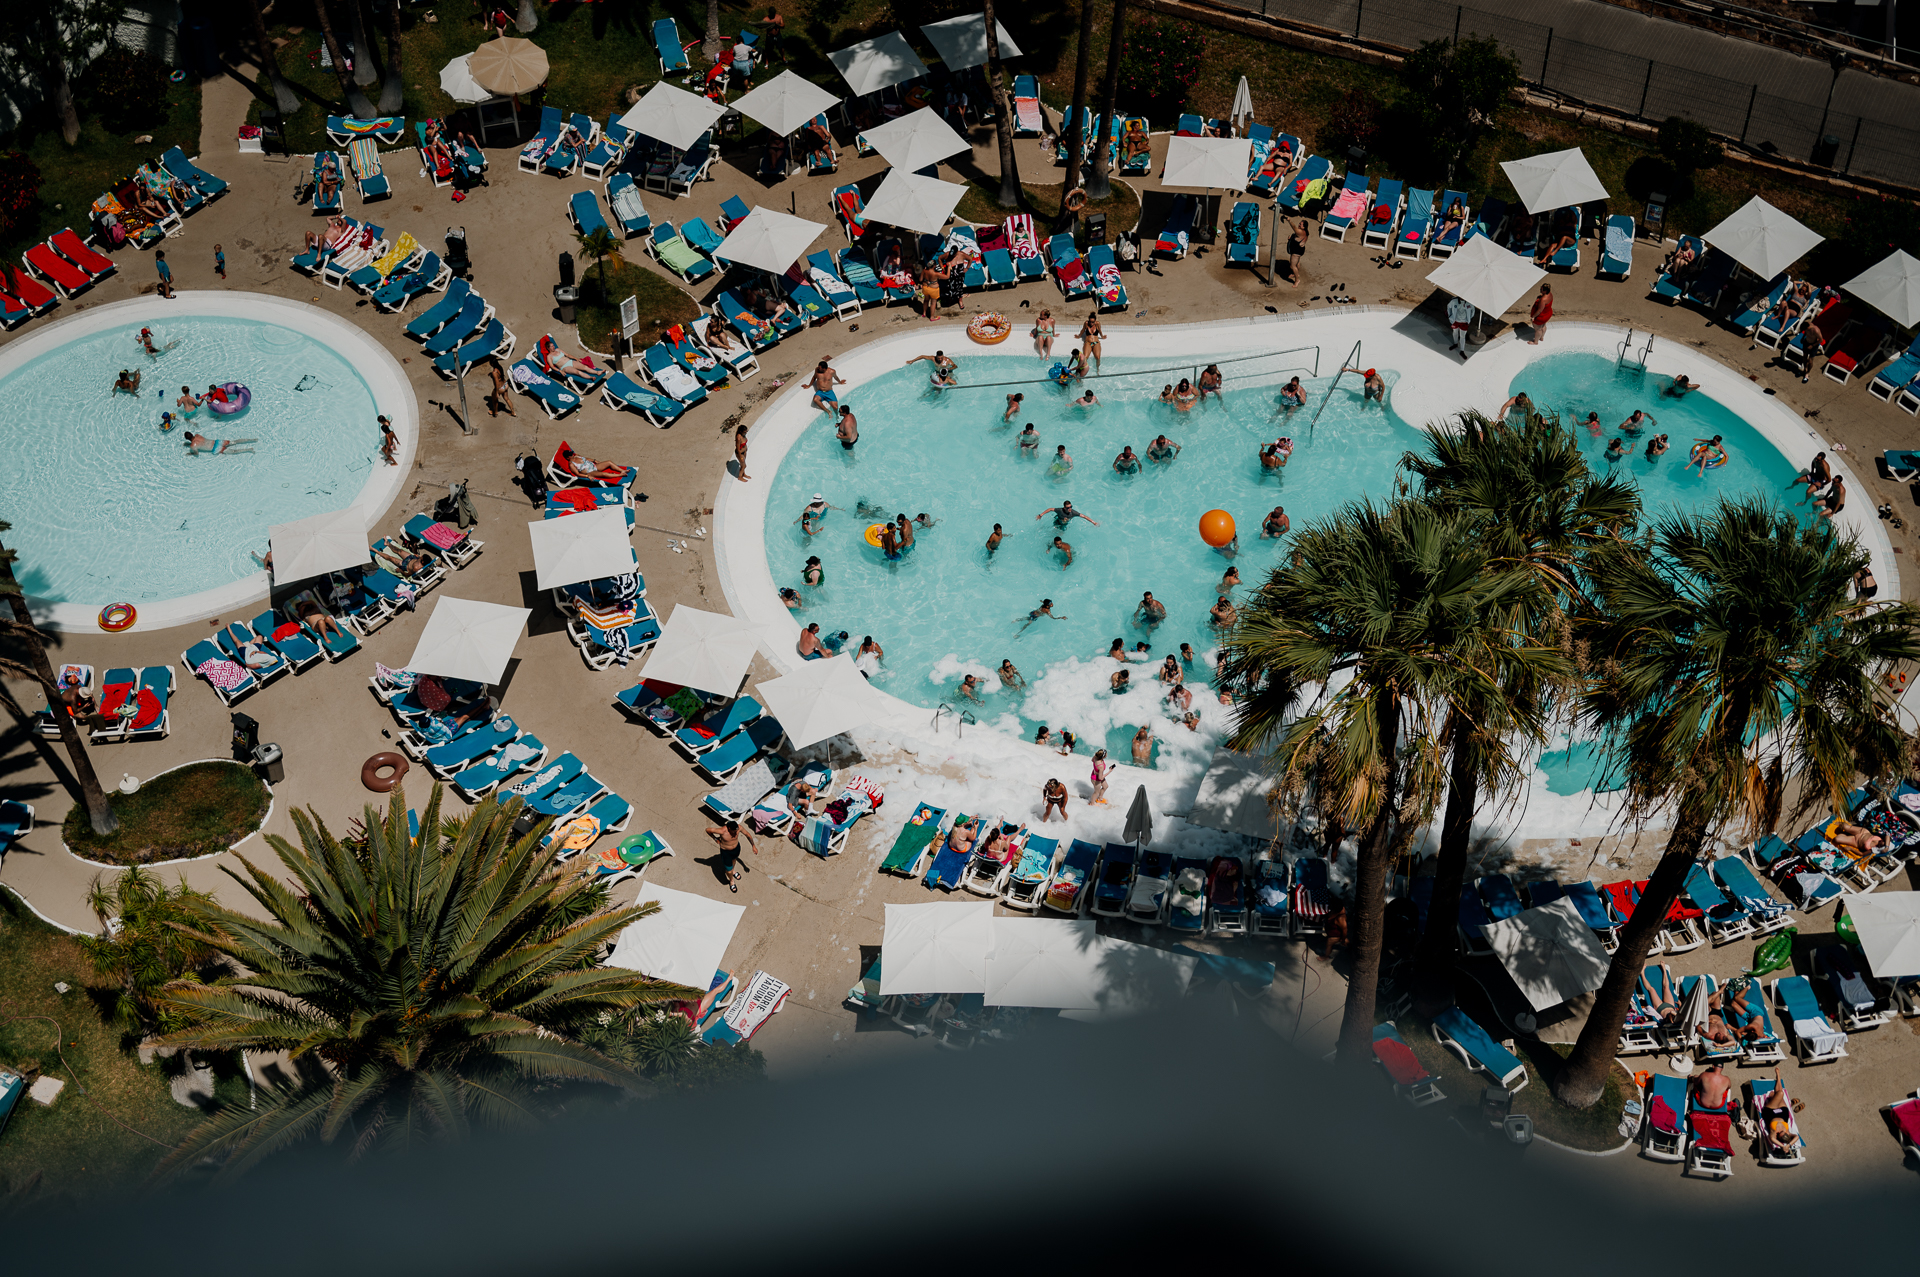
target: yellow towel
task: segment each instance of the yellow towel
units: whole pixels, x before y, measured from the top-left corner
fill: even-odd
[[[403,233],[394,247],[374,264],[375,268],[382,277],[387,276],[402,263],[409,259],[418,248],[418,243],[410,233]]]

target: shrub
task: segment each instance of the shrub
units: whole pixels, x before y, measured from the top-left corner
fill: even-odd
[[[1183,112],[1188,93],[1204,68],[1208,45],[1204,30],[1192,24],[1163,18],[1152,18],[1128,24],[1127,48],[1118,70],[1118,102],[1130,111],[1170,122]]]
[[[1364,89],[1351,89],[1334,104],[1318,136],[1322,151],[1330,154],[1346,152],[1352,146],[1371,150],[1374,139],[1380,130],[1381,103],[1375,95]]]
[[[91,111],[98,116],[109,131],[118,134],[147,129],[163,122],[167,113],[168,68],[150,55],[111,44],[84,73],[82,87]]]
[[[9,233],[35,205],[42,180],[40,170],[30,158],[18,151],[0,152],[0,234]]]
[[[1661,155],[1676,173],[1687,175],[1716,165],[1723,156],[1722,149],[1706,126],[1689,119],[1673,116],[1662,122],[1658,131],[1657,146]]]

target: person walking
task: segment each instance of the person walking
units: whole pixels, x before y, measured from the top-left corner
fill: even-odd
[[[214,248],[215,269],[218,276],[223,281],[227,279],[226,262],[222,245],[216,244]]]
[[[496,356],[489,358],[488,370],[491,384],[488,400],[489,415],[496,417],[503,410],[510,416],[517,418],[517,413],[512,404],[507,377],[501,360]]]
[[[1543,341],[1545,329],[1553,314],[1553,301],[1550,283],[1542,283],[1540,290],[1530,309],[1530,322],[1533,332],[1528,344],[1539,344]]]
[[[1450,332],[1450,350],[1457,349],[1464,359],[1468,355],[1467,342],[1469,327],[1476,313],[1473,305],[1462,298],[1455,296],[1448,302],[1446,310]]]
[[[1310,236],[1309,225],[1306,219],[1302,218],[1289,232],[1287,247],[1291,285],[1297,288],[1301,282],[1301,264],[1307,249],[1307,242]]]
[[[783,46],[785,22],[783,17],[775,7],[769,5],[765,17],[759,21],[764,28],[765,60],[770,61],[777,55],[782,65],[786,63]]]
[[[706,832],[715,842],[723,855],[720,867],[730,891],[737,893],[737,883],[746,871],[740,859],[740,847],[743,840],[754,853],[759,853],[750,833],[743,829],[739,820],[729,819],[719,826],[708,826]]]
[[[1103,805],[1107,804],[1106,793],[1113,765],[1107,756],[1107,752],[1104,748],[1096,751],[1093,757],[1090,778],[1092,790],[1089,800],[1090,805]]]
[[[744,482],[750,480],[747,473],[748,429],[744,423],[736,427],[734,447],[738,480]]]
[[[154,257],[157,272],[159,276],[159,283],[158,290],[161,296],[168,299],[173,299],[172,274],[171,269],[165,260],[165,250],[156,250]]]

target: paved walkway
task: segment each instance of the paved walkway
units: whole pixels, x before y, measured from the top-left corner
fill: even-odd
[[[504,709],[548,742],[573,751],[636,806],[634,829],[656,828],[681,852],[649,872],[652,881],[724,899],[696,807],[706,790],[679,757],[609,707],[633,673],[587,673],[533,580],[524,523],[539,516],[509,483],[516,452],[550,454],[563,437],[591,456],[641,463],[645,475],[635,545],[656,612],[683,603],[725,611],[708,546],[695,535],[686,554],[667,548],[705,526],[729,456],[732,421],[749,421],[775,383],[914,317],[901,308],[861,315],[859,335],[834,322],[779,345],[758,377],[720,393],[665,432],[593,404],[556,426],[522,398],[516,418],[487,419],[474,392],[475,434],[460,433],[455,390],[435,377],[394,318],[288,270],[287,262],[318,219],[291,199],[295,165],[233,150],[245,96],[209,85],[202,164],[235,187],[166,246],[181,290],[213,288],[212,244],[224,243],[231,277],[226,286],[300,300],[355,319],[405,365],[423,410],[416,482],[374,530],[389,534],[456,480],[470,481],[486,551],[442,588],[445,594],[527,604],[535,611],[504,682]],[[885,848],[863,831],[845,854],[822,863],[785,843],[763,844],[737,900],[749,908],[725,961],[741,977],[763,968],[794,985],[788,1006],[756,1040],[778,1074],[932,1048],[857,1020],[840,1002],[882,934],[884,903],[927,900],[920,885],[873,873]],[[387,156],[395,196],[364,210],[381,224],[433,243],[448,224],[466,226],[475,263],[474,282],[527,344],[549,329],[572,342],[552,314],[556,258],[575,244],[564,214],[568,194],[595,184],[517,173],[512,150],[492,152],[492,184],[457,206],[418,175],[410,151]],[[401,616],[348,661],[277,681],[241,705],[285,751],[288,770],[268,832],[291,837],[294,806],[313,806],[337,829],[371,797],[357,783],[362,759],[390,746],[391,719],[365,686],[374,661],[403,665],[420,631],[420,616]],[[1824,378],[1802,387],[1698,314],[1645,301],[1656,253],[1642,245],[1632,284],[1597,283],[1589,273],[1555,281],[1559,315],[1650,328],[1755,377],[1861,457],[1911,436],[1911,419]],[[1416,306],[1429,300],[1426,263],[1379,270],[1366,249],[1314,240],[1303,287],[1268,289],[1248,271],[1227,272],[1216,250],[1126,281],[1148,323],[1266,314],[1268,307],[1311,308],[1336,280],[1363,302]],[[1873,1132],[1873,1109],[1914,1085],[1915,1047],[1906,1025],[1866,1036],[1846,1063],[1791,1075],[1808,1102],[1817,1176],[1848,1165],[1885,1177],[1898,1165],[1892,1141]],[[56,923],[78,929],[96,925],[82,902],[97,869],[71,858],[58,841],[66,768],[58,748],[0,719],[5,793],[37,804],[43,824],[0,862],[0,879]],[[1297,945],[1247,941],[1223,948],[1279,962],[1283,976],[1259,1007],[1262,1018],[1317,1053],[1331,1046],[1342,993],[1339,979]],[[210,692],[183,673],[168,740],[95,748],[95,768],[108,780],[228,753],[228,716]],[[726,156],[691,199],[648,198],[655,215],[709,217],[728,194],[830,223],[828,188],[882,167],[846,154],[841,175],[761,188],[750,176],[756,156]],[[59,635],[54,658],[105,665],[173,664],[206,625],[167,630]],[[55,315],[152,291],[145,255],[121,253],[121,273]],[[178,870],[238,908],[246,905],[223,855]],[[870,762],[934,773],[946,766],[941,752],[880,750]],[[1860,466],[1869,489],[1852,500],[1916,509],[1912,496]],[[1797,1177],[1745,1175],[1737,1192],[1789,1192]],[[979,136],[971,163],[996,167],[991,135]],[[1035,305],[1058,302],[1050,283],[1019,288]],[[8,689],[30,710],[42,703],[36,688],[12,682]],[[1738,965],[1702,952],[1694,970]],[[256,861],[271,855],[257,837],[241,849]],[[1894,542],[1910,555],[1914,518]],[[975,309],[1016,305],[999,293]]]

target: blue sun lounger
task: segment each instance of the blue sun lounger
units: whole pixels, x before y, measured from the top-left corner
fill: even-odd
[[[598,201],[592,191],[580,191],[573,194],[569,200],[569,217],[577,232],[583,236],[590,235],[597,231],[611,231],[601,213]]]
[[[1833,1025],[1821,1010],[1807,977],[1796,975],[1775,979],[1772,991],[1783,1022],[1789,1027],[1800,1063],[1806,1065],[1833,1061],[1846,1056],[1845,1034]]]
[[[1111,917],[1123,917],[1136,873],[1137,859],[1136,847],[1124,843],[1107,843],[1102,851],[1090,907],[1094,914]]]
[[[1656,1071],[1650,1077],[1644,1094],[1641,1139],[1642,1155],[1652,1160],[1677,1163],[1685,1160],[1685,1121],[1689,1106],[1687,1080],[1675,1075]],[[1660,1100],[1664,1112],[1656,1122],[1654,1102]]]
[[[689,407],[702,403],[708,398],[708,390],[662,343],[657,342],[642,351],[643,360],[648,371],[660,388],[684,406]],[[686,376],[672,379],[686,385],[684,392],[677,393],[668,389],[668,383],[662,380],[662,374],[675,368]]]
[[[1370,212],[1372,201],[1368,200],[1362,204],[1360,213],[1355,217],[1336,216],[1330,212],[1323,220],[1321,226],[1321,237],[1343,243],[1347,233],[1356,221],[1364,221]],[[1371,178],[1363,172],[1349,170],[1345,175],[1341,189],[1342,193],[1351,192],[1368,193],[1371,186]]]
[[[427,252],[417,265],[391,275],[372,292],[372,300],[377,307],[389,313],[399,313],[415,298],[433,290],[436,286],[444,283],[450,272],[440,257],[432,252]]]
[[[214,632],[214,643],[227,658],[245,667],[252,676],[263,685],[284,674],[292,672],[293,666],[288,659],[269,644],[259,644],[252,631],[235,621]],[[276,658],[272,664],[261,666],[249,665],[244,658],[246,644],[256,644]]]
[[[1072,236],[1063,233],[1054,235],[1047,243],[1046,252],[1057,283],[1066,299],[1070,300],[1087,296],[1092,290],[1092,276],[1074,243]]]
[[[1763,1036],[1753,1039],[1741,1039],[1741,1063],[1751,1066],[1781,1063],[1785,1057],[1783,1041],[1775,1029],[1762,992],[1756,983],[1750,987],[1745,1003],[1747,1014],[1741,1017],[1723,998],[1722,1014],[1728,1026],[1737,1033],[1749,1025],[1757,1023]]]
[[[732,701],[717,719],[710,716],[702,725],[706,730],[701,731],[688,727],[677,730],[670,742],[677,751],[691,761],[718,748],[725,740],[760,717],[765,709],[753,696],[742,696]]]
[[[1747,912],[1756,936],[1769,934],[1785,928],[1792,923],[1788,907],[1772,897],[1745,861],[1736,856],[1729,856],[1713,861],[1713,871],[1734,901]]]
[[[695,217],[684,221],[680,227],[681,234],[688,244],[703,255],[717,262],[716,251],[724,241],[724,236],[717,233],[703,218]]]
[[[437,777],[447,779],[519,739],[522,734],[510,716],[502,714],[485,723],[479,723],[471,730],[451,740],[428,748],[420,758]]]
[[[720,747],[698,758],[695,765],[715,785],[724,785],[741,769],[779,741],[785,735],[785,729],[770,715],[763,714],[724,742]]]
[[[500,321],[495,317],[489,321],[479,334],[471,338],[452,352],[436,357],[435,364],[437,370],[448,376],[458,376],[480,362],[497,355],[511,356],[511,339]]]
[[[1911,386],[1920,375],[1920,338],[1916,338],[1906,351],[1880,369],[1868,385],[1868,392],[1878,399],[1890,402],[1897,393]]]
[[[1753,928],[1748,914],[1707,872],[1703,866],[1696,864],[1689,868],[1684,885],[1685,895],[1705,916],[1710,938],[1716,946],[1751,935]]]
[[[1119,279],[1117,263],[1111,245],[1095,244],[1090,247],[1086,256],[1086,264],[1093,283],[1093,292],[1100,309],[1125,309],[1129,304],[1127,291]],[[1110,269],[1107,281],[1102,284],[1102,274]]]
[[[652,37],[656,47],[662,76],[686,73],[690,68],[674,19],[667,17],[655,21],[652,25]]]
[[[1684,291],[1682,283],[1676,280],[1670,271],[1663,271],[1653,285],[1652,296],[1669,304],[1677,304],[1682,298]],[[1705,250],[1705,244],[1698,237],[1682,235],[1676,248],[1676,253],[1681,249],[1690,249],[1696,256]]]
[[[1291,177],[1279,187],[1275,195],[1276,207],[1287,211],[1304,212],[1306,206],[1319,198],[1330,178],[1331,160],[1316,155],[1308,157]]]
[[[538,815],[562,819],[572,816],[601,795],[610,791],[608,787],[585,769],[567,783],[552,790],[545,794],[528,800],[527,809]]]
[[[1485,903],[1490,920],[1499,921],[1518,916],[1523,907],[1511,878],[1505,874],[1495,874],[1482,877],[1478,884],[1481,897]]]
[[[618,110],[610,114],[599,137],[595,139],[581,163],[581,171],[589,177],[603,178],[608,168],[619,163],[635,135],[620,122]]]
[[[502,785],[499,791],[503,802],[516,797],[527,802],[550,795],[576,780],[585,770],[585,763],[569,751],[552,762],[546,764],[525,780],[509,785]]]
[[[1474,884],[1469,883],[1462,886],[1457,922],[1457,927],[1467,952],[1471,954],[1486,954],[1492,951],[1484,933],[1484,927],[1491,919],[1478,889]]]
[[[1227,229],[1226,265],[1256,266],[1259,260],[1261,220],[1259,204],[1252,201],[1242,201],[1233,205]]]
[[[181,654],[182,665],[192,674],[199,675],[199,667],[210,661],[231,660],[229,656],[209,640],[200,640]],[[250,671],[244,673],[243,677],[232,689],[224,689],[207,681],[226,706],[230,706],[259,687],[259,681]]]
[[[470,801],[477,801],[521,772],[541,769],[549,748],[532,733],[524,733],[473,764],[446,777],[451,786]]]
[[[1175,857],[1172,863],[1172,873],[1168,890],[1169,903],[1166,912],[1166,924],[1170,932],[1196,937],[1203,935],[1206,927],[1207,878],[1210,860],[1204,857]],[[1182,876],[1189,871],[1197,872],[1200,884],[1196,892],[1188,893],[1181,885]],[[1197,895],[1200,908],[1196,911],[1181,907],[1181,902]]]
[[[628,239],[648,232],[652,225],[650,215],[644,209],[640,188],[629,173],[619,172],[609,179],[607,186],[608,202]]]
[[[1433,203],[1436,191],[1415,189],[1408,193],[1406,210],[1393,242],[1395,258],[1419,260],[1422,256],[1433,227]]]
[[[1596,274],[1623,280],[1630,276],[1632,267],[1632,249],[1636,228],[1634,217],[1624,214],[1609,216]]]
[[[254,637],[259,641],[267,643],[288,660],[296,671],[304,669],[324,657],[323,649],[300,627],[300,633],[289,633],[285,638],[273,639],[274,632],[290,623],[280,621],[270,609],[255,617],[249,625]]]
[[[950,892],[958,889],[965,870],[971,858],[970,854],[954,852],[942,838],[940,848],[935,854],[923,880],[923,885],[930,890],[936,888]],[[956,826],[970,819],[964,813],[955,817]]]
[[[345,185],[349,175],[345,157],[335,152],[322,150],[314,153],[311,176],[313,194],[311,207],[315,213],[342,211]],[[333,194],[329,197],[323,193],[320,185],[326,162],[330,157],[333,162],[333,171],[337,179]]]
[[[455,315],[424,342],[424,352],[437,357],[449,353],[484,327],[487,307],[483,299],[477,294],[469,294]]]
[[[1404,183],[1399,180],[1383,178],[1372,199],[1362,238],[1363,247],[1389,248],[1398,229],[1406,204]]]
[[[404,332],[409,336],[425,339],[456,318],[461,312],[472,293],[471,284],[464,279],[456,278],[450,283],[444,296],[433,306],[405,325]]]
[[[509,380],[512,385],[538,402],[551,420],[558,420],[581,405],[582,401],[578,393],[560,383],[550,376],[534,357],[530,356],[515,362],[509,370]]]
[[[161,158],[161,166],[184,182],[197,187],[209,200],[225,193],[230,188],[227,182],[197,167],[185,156],[180,147],[175,146],[168,149]]]
[[[1511,1092],[1524,1088],[1530,1079],[1523,1065],[1518,1058],[1492,1038],[1477,1022],[1456,1007],[1442,1012],[1431,1022],[1434,1039],[1458,1057],[1470,1070],[1484,1074]]]
[[[1435,206],[1435,231],[1430,241],[1428,254],[1431,259],[1446,259],[1456,250],[1473,225],[1467,192],[1448,190]],[[1462,212],[1459,224],[1447,227],[1448,213],[1457,204]]]
[[[1174,197],[1166,218],[1158,232],[1151,252],[1152,256],[1164,256],[1177,261],[1188,254],[1195,213],[1195,199],[1191,195],[1179,194]]]
[[[658,428],[664,428],[686,411],[681,404],[670,397],[645,389],[624,372],[616,372],[599,388],[603,405],[617,410],[623,408],[638,412]]]
[[[1687,302],[1710,311],[1715,309],[1738,264],[1731,256],[1711,246],[1702,265],[1685,287],[1684,298]]]
[[[1570,272],[1577,272],[1580,262],[1580,237],[1584,224],[1584,211],[1579,205],[1571,206],[1572,216],[1572,243],[1553,254],[1546,264],[1548,268]]]

